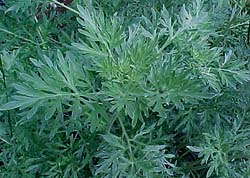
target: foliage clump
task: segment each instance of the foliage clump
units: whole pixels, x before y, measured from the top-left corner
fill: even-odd
[[[249,65],[250,57],[250,3],[246,0],[182,0],[178,1],[168,0],[163,1],[139,0],[76,0],[66,7],[66,13],[60,13],[51,7],[64,5],[57,1],[17,1],[8,0],[0,9],[0,169],[0,177],[11,178],[15,177],[114,178],[160,178],[174,177],[181,178],[194,177],[243,178],[250,177],[250,123],[250,93],[249,89],[250,75]],[[45,13],[49,5],[50,14]]]

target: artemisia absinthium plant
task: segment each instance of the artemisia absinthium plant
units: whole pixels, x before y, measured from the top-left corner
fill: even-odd
[[[75,0],[68,7],[55,0],[18,2],[8,0],[0,10],[0,89],[0,177],[12,177],[91,178],[202,178],[206,177],[221,178],[243,178],[250,177],[250,93],[249,89],[250,31],[250,2],[246,0],[182,0],[178,1],[124,0],[87,1]],[[51,2],[66,8],[67,12],[60,14],[52,11],[49,16],[44,15],[37,19],[37,6],[43,13]]]

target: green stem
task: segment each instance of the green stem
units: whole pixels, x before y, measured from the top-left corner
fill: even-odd
[[[0,70],[2,74],[3,78],[2,76],[3,80],[4,88],[7,89],[6,78],[5,73],[3,68],[2,57],[1,55],[0,58]],[[13,135],[13,131],[11,121],[10,111],[8,109],[7,113],[8,117],[7,115],[10,132],[12,138]],[[9,100],[8,95],[6,92],[6,99],[8,103]]]
[[[28,39],[16,34],[5,29],[0,28],[0,32],[1,31],[14,36],[18,38],[31,43],[35,45],[41,45],[39,44],[38,44],[35,42],[29,39]]]
[[[123,133],[127,141],[128,146],[130,155],[130,159],[132,162],[133,163],[134,158],[132,150],[132,148],[131,144],[130,139],[127,132],[125,127],[123,123],[121,118],[119,116],[118,118],[119,122],[121,126]],[[133,169],[133,165],[132,163],[132,167]]]
[[[67,6],[63,3],[61,3],[56,0],[52,0],[53,2],[59,5],[72,12],[78,15],[79,15],[79,12],[76,10]]]
[[[176,159],[180,160],[190,153],[192,151],[189,150],[185,152]]]
[[[45,44],[46,43],[42,35],[42,30],[40,25],[39,24],[37,29],[36,29],[39,36],[42,42],[42,44]],[[35,17],[35,22],[38,24],[39,23],[37,17]],[[45,49],[46,49],[46,48],[44,45]]]
[[[175,34],[173,37],[169,37],[159,50],[158,52],[160,53],[169,45],[170,45],[175,38],[179,36],[177,35],[180,35],[185,29],[184,27],[183,29],[179,29]]]
[[[112,119],[108,124],[108,128],[107,126],[108,129],[107,129],[110,134],[110,131],[112,127],[112,126],[116,120],[118,116],[118,114],[115,114]]]
[[[248,31],[247,42],[249,45],[250,41],[250,22],[249,20]]]

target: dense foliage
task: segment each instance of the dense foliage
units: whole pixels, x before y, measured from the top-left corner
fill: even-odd
[[[163,178],[171,177],[182,178],[245,178],[250,177],[250,22],[250,1],[245,0],[75,0],[66,7],[67,11],[61,14],[54,8],[64,5],[55,0],[5,0],[5,6],[0,6],[0,177],[11,178],[31,178],[35,177],[66,178]]]

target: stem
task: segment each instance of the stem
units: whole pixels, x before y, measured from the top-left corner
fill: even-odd
[[[236,28],[236,27],[248,25],[248,23],[247,22],[243,22],[245,23],[238,24],[230,27],[230,29]]]
[[[174,36],[170,38],[171,37],[169,37],[159,50],[158,52],[161,53],[166,47],[172,43],[173,39],[174,39],[186,29],[184,27],[183,29],[179,29],[175,34]]]
[[[134,158],[132,150],[132,148],[131,144],[130,139],[127,132],[125,127],[120,117],[118,117],[119,122],[121,126],[123,133],[127,141],[128,147],[129,147],[130,159],[132,162],[133,163]],[[132,167],[133,169],[133,165],[132,163]]]
[[[184,157],[190,153],[192,152],[189,150],[188,150],[185,152],[176,159],[180,160]]]
[[[10,145],[13,145],[11,143],[4,139],[5,138],[0,137],[0,141],[1,140],[6,143]]]
[[[250,20],[249,22],[248,31],[247,42],[249,45],[250,41]]]
[[[41,45],[39,44],[38,44],[35,42],[29,39],[28,39],[16,34],[5,29],[0,28],[0,32],[1,31],[14,36],[18,38],[31,43],[35,45]]]
[[[114,57],[109,47],[109,46],[102,37],[101,37],[104,42],[104,44],[107,49],[110,56],[114,62],[116,62]]]
[[[0,56],[0,70],[2,74],[3,78],[2,76],[3,80],[4,88],[7,89],[6,80],[5,72],[4,72],[2,60],[2,56]],[[13,131],[11,121],[10,112],[8,109],[7,113],[8,117],[7,115],[8,121],[10,132],[11,138],[13,135]],[[8,103],[9,100],[8,95],[6,92],[6,99]]]
[[[74,13],[78,15],[79,15],[79,12],[76,10],[67,6],[63,3],[61,3],[56,0],[52,0],[53,2],[61,6]]]
[[[112,126],[116,120],[118,116],[118,112],[117,114],[113,116],[112,120],[108,123],[108,125],[107,129],[110,134],[110,129],[111,131]]]
[[[42,35],[42,30],[40,26],[39,25],[37,31],[40,38],[42,42],[42,44],[45,44],[46,43]],[[35,17],[35,22],[38,23],[38,20],[36,16]]]

